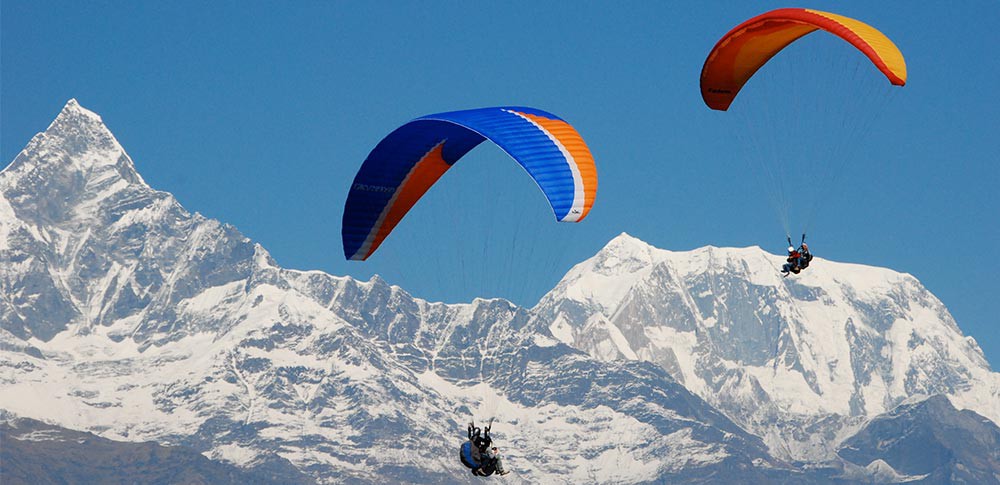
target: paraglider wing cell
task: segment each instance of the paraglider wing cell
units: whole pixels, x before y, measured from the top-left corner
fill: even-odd
[[[745,83],[765,64],[775,55],[794,41],[816,30],[824,30],[843,39],[865,54],[893,85],[903,86],[906,82],[906,66],[902,54],[891,40],[879,31],[863,22],[835,14],[807,9],[788,8],[771,11],[748,20],[737,26],[718,41],[705,61],[701,75],[701,90],[704,101],[712,109],[726,111]]]
[[[355,177],[344,210],[342,232],[345,257],[352,260],[365,260],[372,254],[419,199],[450,167],[469,151],[486,139],[495,143],[523,167],[543,191],[559,221],[577,222],[585,218],[593,204],[597,186],[597,176],[592,155],[583,140],[573,127],[553,114],[526,107],[499,107],[468,110],[430,115],[413,120],[392,132],[373,149]]]

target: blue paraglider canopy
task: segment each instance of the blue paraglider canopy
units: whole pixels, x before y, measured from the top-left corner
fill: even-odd
[[[468,152],[485,140],[495,143],[525,169],[546,196],[558,221],[579,222],[587,216],[594,202],[597,188],[597,174],[592,155],[579,133],[571,125],[554,114],[528,107],[495,107],[435,114],[418,118],[398,128],[387,136],[373,149],[356,174],[344,208],[342,234],[345,257],[350,260],[365,260],[376,250],[411,208],[447,170]]]

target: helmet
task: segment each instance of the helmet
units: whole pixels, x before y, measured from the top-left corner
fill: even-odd
[[[808,246],[807,244],[803,242],[801,246],[803,250],[807,250],[808,252]]]
[[[790,254],[791,253],[795,251],[795,248],[792,246],[789,246],[787,250]]]

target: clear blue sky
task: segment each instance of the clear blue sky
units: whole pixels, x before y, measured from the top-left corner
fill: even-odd
[[[718,113],[706,109],[699,96],[698,76],[706,54],[720,36],[740,21],[786,2],[372,2],[66,2],[3,0],[0,10],[2,160],[9,163],[35,132],[43,130],[69,97],[102,115],[152,187],[174,193],[186,208],[232,224],[267,248],[283,266],[368,278],[375,271],[421,297],[460,302],[474,295],[501,295],[530,305],[574,263],[588,257],[623,230],[659,247],[680,250],[705,246],[763,246],[776,253],[783,251],[783,231],[762,189]],[[994,251],[1000,239],[1000,144],[998,140],[1000,8],[994,1],[814,3],[807,6],[863,19],[889,35],[906,55],[910,80],[879,119],[886,125],[846,170],[809,229],[815,252],[828,259],[884,266],[915,275],[948,306],[965,332],[976,338],[995,367],[1000,360],[1000,320],[996,315],[1000,266]],[[344,262],[339,235],[342,208],[352,176],[371,148],[388,132],[411,118],[435,112],[507,104],[535,106],[558,114],[576,126],[593,150],[601,176],[596,208],[582,225],[555,224],[542,196],[524,174],[495,147],[481,147],[462,160],[414,210],[375,257],[365,263]]]

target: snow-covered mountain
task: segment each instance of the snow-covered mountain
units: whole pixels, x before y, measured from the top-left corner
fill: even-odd
[[[592,258],[574,267],[534,309],[535,317],[561,341],[606,361],[621,359],[648,361],[658,364],[684,385],[756,435],[763,437],[774,455],[791,460],[818,461],[834,458],[836,447],[870,417],[884,413],[914,396],[944,394],[960,409],[969,409],[1000,423],[1000,374],[992,372],[975,339],[963,335],[944,305],[911,276],[886,269],[816,259],[807,271],[785,279],[778,273],[783,259],[755,247],[741,249],[708,247],[685,252],[663,251],[622,233]]]
[[[0,366],[0,407],[15,415],[100,434],[104,438],[188,446],[214,459],[253,469],[279,469],[288,462],[321,482],[450,482],[471,478],[454,457],[464,434],[464,421],[474,414],[497,414],[496,435],[517,478],[528,482],[595,481],[644,481],[715,476],[801,476],[769,456],[764,445],[649,362],[600,362],[529,326],[532,314],[503,300],[477,300],[469,304],[449,305],[419,300],[377,278],[370,281],[279,268],[266,251],[229,226],[185,211],[170,194],[150,189],[99,117],[71,100],[45,132],[38,134],[0,175]]]
[[[71,100],[45,132],[37,134],[0,177],[0,410],[118,441],[150,441],[180,446],[253,472],[260,481],[301,479],[290,467],[321,483],[464,482],[472,478],[455,457],[469,416],[496,415],[496,438],[515,473],[501,480],[535,483],[699,481],[748,483],[904,480],[918,475],[890,454],[842,448],[877,435],[864,426],[886,411],[920,402],[920,395],[946,394],[955,405],[998,420],[998,381],[973,340],[964,338],[944,307],[911,277],[886,270],[816,260],[807,273],[785,280],[776,277],[775,257],[760,250],[706,248],[687,253],[664,252],[624,235],[571,271],[533,310],[498,299],[451,304],[425,302],[376,277],[367,282],[316,272],[285,269],[235,228],[187,211],[169,194],[150,188],[100,118]],[[993,462],[965,461],[976,477],[999,473]],[[959,413],[948,406],[934,406],[938,417]],[[962,446],[950,439],[942,447]]]

